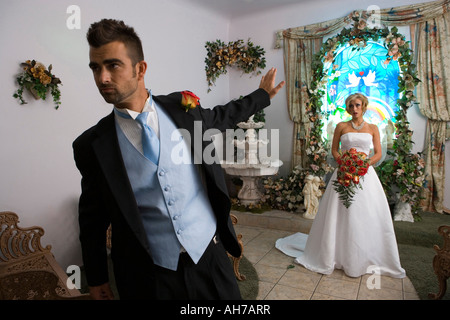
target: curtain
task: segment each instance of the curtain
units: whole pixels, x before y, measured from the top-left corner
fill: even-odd
[[[292,168],[297,166],[306,167],[307,157],[305,153],[306,147],[309,142],[308,138],[311,127],[311,123],[306,113],[306,102],[308,98],[306,90],[309,86],[312,77],[311,68],[311,64],[316,53],[320,51],[324,36],[340,30],[351,22],[353,13],[345,17],[303,27],[288,29],[277,33],[277,39],[276,48],[280,48],[283,42],[284,52],[285,75],[286,85],[288,110],[290,118],[294,123],[294,130],[293,134],[294,142],[292,160]]]
[[[450,15],[448,11],[435,18],[415,24],[410,27],[414,40],[414,47],[418,76],[421,82],[417,87],[417,96],[420,111],[427,119],[427,126],[425,158],[425,183],[422,195],[423,196],[422,207],[428,211],[444,212],[443,204],[445,184],[445,144],[447,124],[450,120]]]
[[[371,16],[376,18],[378,24],[389,26],[407,26],[438,17],[449,11],[450,0],[441,0],[420,4],[408,5],[391,8],[382,9],[378,12],[368,11],[363,10],[355,11],[344,17],[305,26],[281,30],[276,33],[275,49],[282,48],[283,39],[299,39],[324,37],[332,34],[340,30],[353,22],[352,18],[355,14],[359,14],[364,20]]]
[[[294,124],[294,146],[292,167],[299,165],[305,167],[306,157],[304,153],[310,127],[310,123],[305,111],[306,92],[302,91],[302,86],[309,86],[311,80],[310,61],[316,52],[320,51],[320,45],[316,42],[339,31],[353,22],[352,17],[356,14],[360,15],[363,19],[374,18],[377,24],[389,26],[408,26],[415,25],[418,31],[412,47],[427,43],[431,47],[434,40],[439,39],[439,45],[447,45],[442,50],[434,52],[428,59],[429,67],[431,61],[440,55],[447,57],[441,61],[444,72],[439,73],[439,78],[445,93],[445,98],[436,99],[436,95],[440,97],[438,81],[431,73],[430,80],[419,85],[419,101],[425,101],[433,95],[433,103],[419,103],[420,108],[435,110],[434,114],[440,114],[443,107],[448,111],[449,105],[448,92],[450,77],[448,57],[449,15],[450,0],[442,0],[420,4],[408,5],[392,8],[382,9],[377,12],[371,11],[355,11],[344,17],[315,24],[278,31],[276,35],[275,48],[284,48],[285,69],[287,85],[287,101],[290,117]],[[427,205],[427,209],[442,210],[444,176],[444,152],[441,141],[443,134],[445,140],[445,125],[447,120],[441,117],[435,120],[431,119],[427,127],[427,131],[429,150],[436,150],[432,153],[427,153],[426,166],[429,173],[428,177],[437,177],[427,181],[426,200],[433,205]],[[421,79],[426,79],[424,71],[420,67],[417,76]],[[433,28],[439,24],[439,35],[433,32]],[[421,28],[424,30],[429,25],[428,32],[420,32]],[[423,38],[423,33],[428,34],[428,39]],[[423,115],[428,114],[432,110],[427,110]],[[422,57],[426,57],[424,50]],[[438,121],[440,126],[433,122]],[[442,83],[447,80],[446,84]],[[431,25],[428,21],[432,21]]]
[[[322,37],[317,38],[303,39],[296,40],[294,39],[286,39],[284,43],[285,49],[285,65],[290,67],[286,67],[286,86],[288,101],[288,110],[290,118],[294,123],[294,149],[292,159],[292,163],[293,167],[300,165],[303,167],[307,166],[305,152],[307,139],[311,125],[309,118],[305,116],[306,112],[306,105],[307,97],[306,93],[307,87],[312,76],[311,69],[311,65],[314,55],[320,48],[322,44]]]

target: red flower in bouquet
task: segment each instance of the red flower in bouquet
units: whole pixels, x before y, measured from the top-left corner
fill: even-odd
[[[353,200],[353,196],[355,195],[358,188],[362,189],[360,181],[368,171],[370,165],[366,154],[362,152],[358,152],[354,147],[342,154],[337,161],[339,167],[337,171],[337,179],[333,183],[335,191],[339,193],[339,198],[343,203],[346,208],[349,208]]]

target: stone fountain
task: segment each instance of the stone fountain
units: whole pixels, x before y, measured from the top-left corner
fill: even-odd
[[[233,141],[234,145],[240,150],[245,152],[244,161],[240,161],[231,163],[223,162],[220,164],[227,174],[238,177],[244,182],[238,194],[238,198],[243,205],[255,204],[259,202],[263,195],[258,186],[258,179],[265,176],[275,175],[283,164],[281,160],[272,160],[266,157],[262,157],[258,152],[260,147],[268,144],[268,140],[257,138],[256,129],[260,129],[264,126],[264,122],[255,122],[252,115],[247,122],[238,123],[239,128],[246,130],[245,139],[240,140],[235,138]]]

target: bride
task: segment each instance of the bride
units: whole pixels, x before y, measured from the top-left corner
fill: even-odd
[[[276,247],[286,254],[295,257],[295,262],[302,265],[308,269],[323,274],[331,274],[335,268],[342,269],[349,277],[356,277],[378,270],[378,274],[399,278],[405,277],[405,270],[401,267],[391,215],[387,200],[380,181],[372,165],[376,164],[381,158],[381,150],[380,135],[377,126],[364,121],[363,116],[367,108],[368,100],[364,95],[357,93],[349,96],[346,100],[346,110],[352,117],[351,121],[339,123],[336,127],[332,143],[332,155],[336,160],[340,157],[339,148],[340,143],[342,151],[354,148],[368,155],[372,144],[374,148],[374,155],[369,159],[370,165],[368,172],[360,182],[362,186],[355,195],[352,203],[348,209],[342,204],[338,194],[334,189],[332,181],[336,179],[337,171],[334,172],[319,205],[318,211],[310,231],[309,235],[299,233],[277,240]]]

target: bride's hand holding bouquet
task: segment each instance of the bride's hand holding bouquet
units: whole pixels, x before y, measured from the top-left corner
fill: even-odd
[[[334,190],[339,193],[339,198],[347,209],[349,208],[353,200],[353,197],[356,193],[358,188],[362,189],[360,181],[368,171],[370,164],[366,154],[362,152],[358,152],[354,147],[342,153],[342,154],[337,160],[338,168],[337,175],[337,179],[333,182]]]

